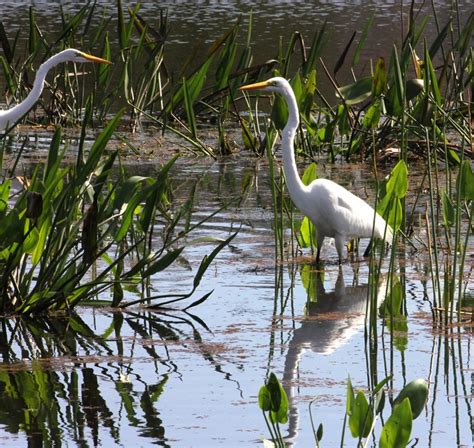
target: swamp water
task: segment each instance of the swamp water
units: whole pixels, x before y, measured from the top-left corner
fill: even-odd
[[[75,317],[2,319],[0,377],[0,445],[11,447],[38,446],[168,446],[172,447],[259,446],[268,433],[256,397],[269,370],[282,379],[291,399],[290,423],[282,429],[289,443],[301,447],[315,446],[307,404],[311,401],[315,424],[324,424],[323,447],[338,447],[344,419],[347,379],[349,375],[356,390],[367,390],[370,369],[377,372],[378,381],[393,372],[394,395],[408,382],[418,377],[429,380],[429,403],[413,425],[411,446],[426,447],[473,446],[474,429],[472,403],[474,376],[472,356],[472,320],[447,328],[433,323],[433,295],[429,272],[429,260],[425,253],[399,247],[406,278],[406,328],[392,338],[379,319],[377,346],[370,352],[365,337],[365,304],[369,272],[366,260],[345,263],[339,271],[333,246],[324,247],[324,276],[310,266],[308,253],[289,264],[275,264],[272,203],[266,163],[240,157],[214,162],[198,159],[180,159],[172,176],[177,202],[184,202],[197,181],[193,223],[245,193],[238,206],[234,204],[195,231],[189,240],[203,237],[200,244],[190,245],[182,254],[187,261],[155,278],[152,287],[157,294],[189,292],[197,265],[213,246],[204,243],[207,237],[225,238],[240,228],[231,246],[220,253],[204,277],[199,289],[191,301],[213,290],[211,297],[188,313],[180,311],[151,311],[136,307],[123,312],[93,307],[78,308]],[[168,6],[172,30],[166,51],[175,55],[178,67],[189,55],[189,47],[205,48],[235,23],[239,14],[252,10],[256,57],[266,60],[277,53],[280,35],[285,43],[294,31],[300,31],[308,42],[326,18],[332,31],[330,46],[323,55],[328,66],[333,68],[355,29],[361,32],[372,13],[375,21],[362,56],[365,61],[387,53],[401,34],[400,15],[407,19],[408,7],[401,14],[399,2],[267,2],[256,7],[255,2],[159,2],[144,0],[142,12],[148,18],[157,17],[159,6]],[[337,181],[363,197],[373,197],[373,188],[365,182],[373,176],[362,168],[319,165],[319,174]],[[11,39],[19,28],[28,28],[28,1],[1,1],[3,21]],[[53,36],[59,27],[59,1],[34,1],[37,18],[43,31]],[[466,300],[473,300],[472,254],[466,272]],[[30,162],[49,146],[50,134],[38,137],[36,151],[29,155]],[[437,5],[441,27],[446,23],[452,7],[445,3]],[[463,21],[473,9],[468,1],[456,3]],[[139,174],[153,174],[154,164],[141,161]],[[417,3],[423,16],[431,14],[430,4]],[[115,0],[100,0],[98,7],[115,8]],[[63,7],[71,14],[81,6],[71,1]],[[346,428],[346,446],[357,445]],[[425,229],[416,227],[416,233],[425,240]],[[419,215],[424,216],[424,204],[420,203]],[[414,169],[410,167],[411,192]],[[321,85],[329,82],[320,76]]]
[[[182,255],[188,261],[155,278],[151,287],[156,294],[190,291],[194,272],[203,256],[212,250],[205,238],[225,238],[241,226],[236,239],[216,257],[192,300],[214,289],[212,296],[189,312],[149,310],[137,307],[122,312],[91,307],[78,307],[76,317],[26,320],[8,319],[2,320],[2,359],[0,365],[0,443],[10,446],[46,446],[245,446],[260,445],[262,437],[269,437],[257,400],[258,391],[269,370],[282,379],[290,397],[291,409],[289,424],[283,426],[284,436],[296,446],[315,446],[307,404],[313,399],[312,412],[316,425],[324,423],[323,446],[338,446],[344,419],[347,379],[349,375],[356,390],[367,390],[369,365],[381,380],[393,372],[394,395],[408,382],[418,377],[429,380],[429,404],[414,422],[411,443],[421,447],[472,446],[474,430],[472,407],[474,376],[472,356],[472,321],[446,328],[433,324],[433,303],[428,260],[422,251],[416,253],[408,246],[398,251],[406,277],[406,331],[395,333],[393,340],[379,318],[377,348],[369,353],[365,338],[365,312],[368,289],[368,263],[361,257],[338,268],[335,247],[327,243],[323,250],[324,275],[309,264],[311,254],[305,253],[292,264],[275,263],[272,206],[266,162],[241,156],[217,161],[180,158],[171,176],[177,204],[185,202],[196,184],[192,222],[199,221],[233,199],[241,199],[194,231],[188,241],[199,239],[200,244],[189,244]],[[318,175],[330,177],[364,198],[372,197],[371,173],[359,166],[327,166],[321,162]],[[141,174],[152,175],[155,161],[133,167]],[[474,287],[468,267],[466,297],[473,298]],[[346,429],[346,446],[356,445]],[[416,228],[416,234],[424,239],[424,229]],[[410,187],[418,181],[412,176]]]

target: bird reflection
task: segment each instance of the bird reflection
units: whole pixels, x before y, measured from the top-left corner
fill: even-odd
[[[306,351],[327,355],[334,353],[350,339],[364,324],[367,298],[368,294],[368,284],[357,284],[357,274],[354,275],[354,280],[352,285],[346,287],[341,267],[339,268],[338,275],[334,290],[327,291],[323,280],[324,272],[315,270],[313,266],[304,265],[301,271],[302,280],[308,295],[304,317],[299,328],[295,330],[289,343],[285,363],[283,381],[288,396],[290,407],[288,435],[286,441],[290,444],[298,433],[298,408],[294,404],[295,390],[299,375],[298,371],[301,358]],[[380,292],[385,292],[385,288],[379,286],[377,300],[380,304]]]

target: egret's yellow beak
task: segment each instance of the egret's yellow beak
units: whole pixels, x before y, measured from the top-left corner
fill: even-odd
[[[91,55],[86,53],[80,52],[81,56],[90,61],[96,63],[108,64],[112,64],[113,63],[109,61],[96,56]]]
[[[239,90],[252,90],[263,89],[269,86],[271,84],[267,81],[264,81],[260,82],[243,86],[239,87]]]

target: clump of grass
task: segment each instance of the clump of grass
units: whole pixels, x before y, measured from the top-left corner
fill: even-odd
[[[61,130],[57,129],[52,140],[46,164],[37,166],[28,178],[23,177],[23,190],[12,193],[12,179],[5,179],[0,188],[0,213],[2,224],[0,236],[1,294],[0,309],[4,312],[29,314],[52,310],[69,310],[98,296],[103,300],[105,291],[111,291],[110,305],[118,307],[140,302],[153,302],[155,306],[185,299],[196,290],[206,270],[216,255],[235,235],[224,241],[220,241],[215,250],[203,260],[194,279],[192,291],[172,298],[161,296],[153,297],[143,291],[137,300],[127,301],[123,290],[140,286],[144,280],[165,271],[180,255],[184,248],[180,241],[192,228],[176,237],[175,229],[179,222],[180,212],[174,219],[166,213],[169,202],[169,187],[168,174],[175,161],[176,156],[163,166],[154,178],[138,176],[127,177],[122,169],[114,179],[113,168],[118,155],[118,150],[108,150],[107,145],[121,118],[119,113],[99,135],[86,156],[84,149],[84,139],[81,140],[75,165],[63,166],[62,162],[66,149],[61,147]],[[152,244],[155,221],[159,214],[167,223],[161,248],[157,248]],[[129,263],[132,257],[139,261]]]

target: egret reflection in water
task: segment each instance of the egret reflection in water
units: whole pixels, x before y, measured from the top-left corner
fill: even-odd
[[[297,437],[299,429],[299,421],[298,408],[294,402],[299,380],[299,365],[304,353],[308,351],[323,355],[330,355],[335,353],[343,346],[350,342],[351,338],[364,326],[369,288],[369,284],[358,284],[356,271],[352,284],[346,286],[342,269],[339,267],[337,279],[333,290],[326,289],[324,282],[324,271],[315,270],[313,266],[304,265],[301,270],[302,281],[307,291],[308,300],[305,306],[305,315],[298,328],[294,330],[293,335],[289,343],[284,368],[283,383],[289,399],[290,410],[287,442],[291,443]],[[382,303],[386,290],[386,284],[382,278],[377,291],[377,304]],[[314,375],[318,375],[315,370]]]

